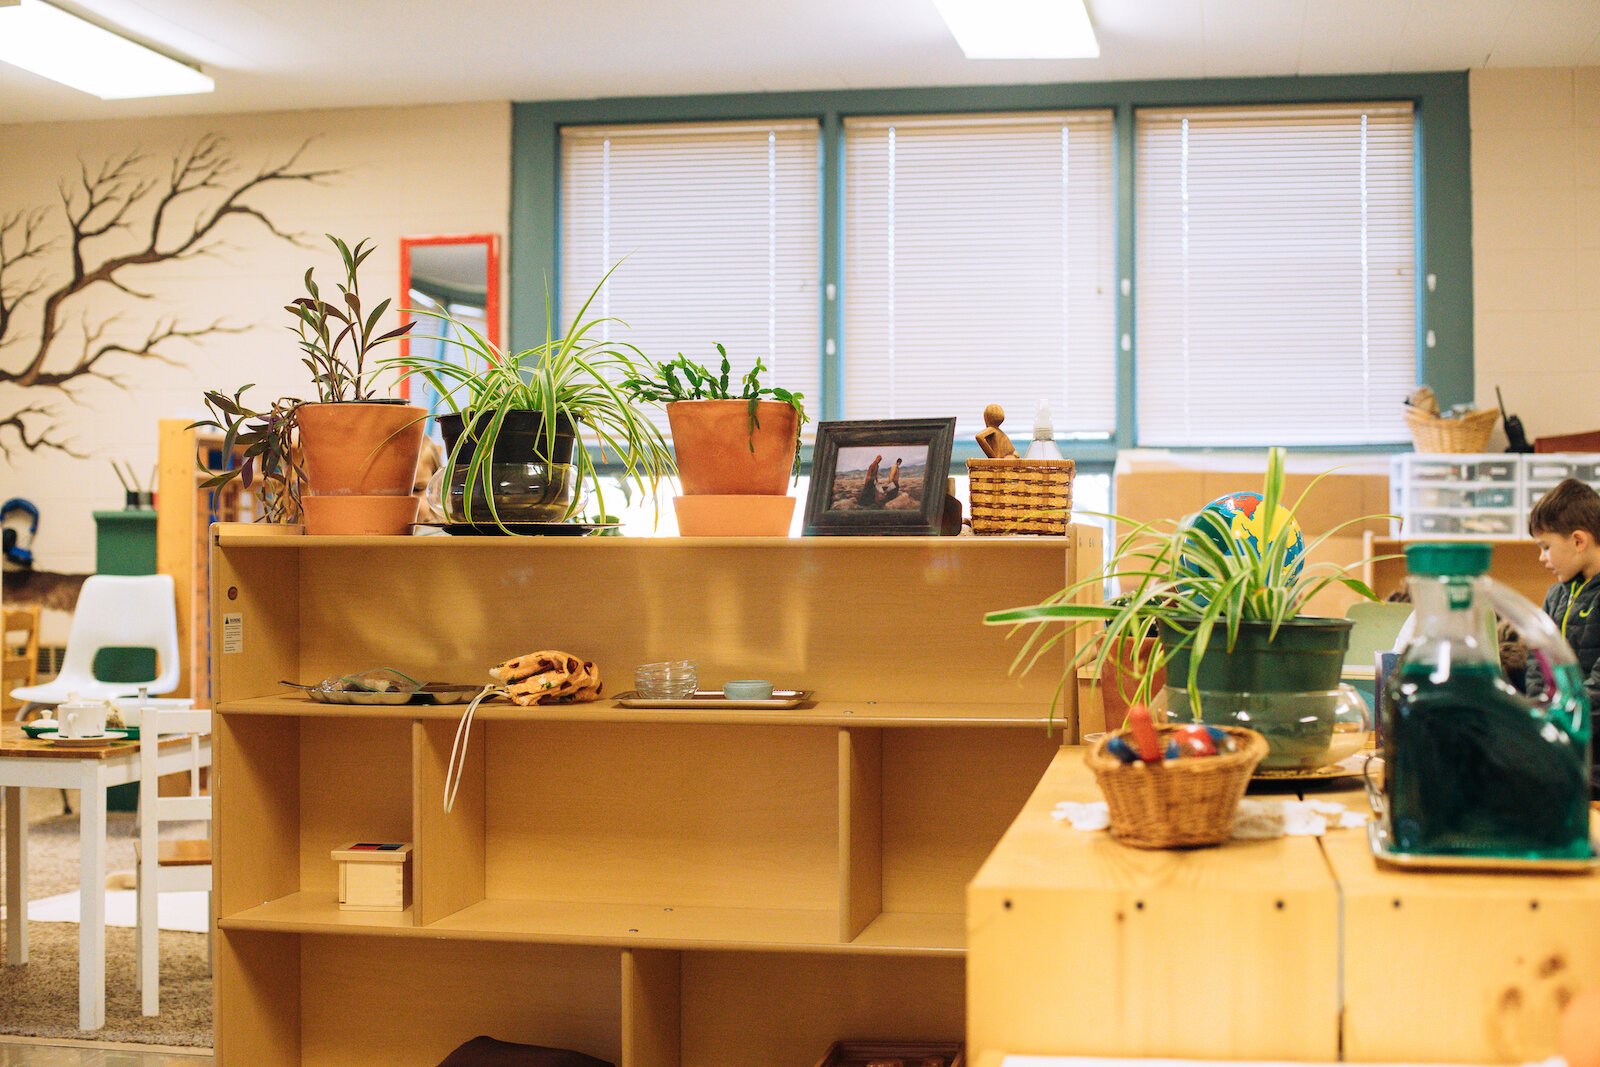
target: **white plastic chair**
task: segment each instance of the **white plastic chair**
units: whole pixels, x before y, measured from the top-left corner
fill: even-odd
[[[199,795],[199,737],[211,733],[212,717],[210,710],[169,710],[153,702],[140,710],[140,785],[137,890],[136,972],[145,1017],[159,1014],[159,942],[158,899],[161,892],[206,891],[207,897],[209,962],[212,873],[209,828],[212,810],[211,797]],[[188,735],[193,758],[189,769],[190,789],[188,797],[159,797],[157,755],[162,736]],[[161,841],[160,824],[178,821],[206,821],[208,836],[202,839]]]
[[[36,707],[64,704],[71,696],[91,700],[133,695],[141,689],[156,695],[172,692],[179,684],[180,664],[175,587],[171,575],[125,576],[93,575],[86,580],[77,601],[62,668],[57,678],[43,684],[14,688],[11,696],[24,702],[20,718]],[[153,648],[157,652],[159,675],[149,682],[102,682],[93,676],[93,663],[99,650],[118,647]]]

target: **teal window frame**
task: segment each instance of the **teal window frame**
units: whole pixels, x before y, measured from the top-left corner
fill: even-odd
[[[513,105],[510,246],[509,338],[518,349],[538,344],[546,333],[546,308],[560,308],[560,128],[564,125],[814,118],[819,121],[821,212],[819,297],[821,394],[815,413],[821,420],[843,417],[844,173],[844,117],[849,116],[1109,108],[1114,114],[1116,277],[1129,285],[1117,295],[1117,428],[1108,440],[1071,442],[1071,452],[1086,468],[1110,465],[1119,450],[1136,447],[1135,320],[1135,111],[1144,107],[1164,107],[1410,101],[1416,113],[1416,357],[1419,381],[1432,386],[1444,407],[1474,399],[1470,152],[1467,73],[1436,73],[1152,81],[771,93],[523,102]],[[1337,451],[1393,452],[1394,445],[1339,446]],[[976,445],[957,445],[957,459],[977,454]]]

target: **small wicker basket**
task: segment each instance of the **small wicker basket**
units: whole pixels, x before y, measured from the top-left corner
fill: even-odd
[[[973,533],[981,535],[1030,534],[1064,535],[1069,525],[1075,462],[1071,460],[1009,459],[968,459],[967,466],[970,483],[970,514]]]
[[[1491,407],[1455,418],[1441,418],[1417,407],[1406,406],[1405,416],[1417,453],[1485,453],[1490,436],[1500,413]]]
[[[1218,845],[1230,837],[1237,807],[1255,768],[1268,753],[1268,742],[1257,732],[1236,727],[1222,727],[1237,740],[1238,750],[1212,757],[1176,759],[1155,764],[1124,764],[1106,750],[1111,734],[1096,741],[1084,758],[1108,802],[1111,836],[1123,844],[1150,850]],[[1177,726],[1158,727],[1163,746]]]

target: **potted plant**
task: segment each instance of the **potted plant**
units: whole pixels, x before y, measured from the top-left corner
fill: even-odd
[[[462,354],[387,358],[382,365],[425,378],[451,409],[438,418],[446,444],[441,505],[449,522],[488,524],[503,533],[520,532],[507,523],[569,523],[578,512],[582,487],[590,487],[598,514],[606,514],[601,473],[595,459],[620,466],[620,478],[654,494],[662,477],[673,472],[672,456],[658,429],[615,383],[639,374],[648,363],[634,346],[593,337],[607,318],[585,318],[609,271],[559,339],[548,329],[543,344],[518,352],[505,352],[465,324],[433,312],[414,310],[452,324],[456,335],[438,339]],[[535,527],[521,527],[525,532],[543,532]],[[547,296],[547,323],[552,322]]]
[[[715,371],[680,354],[621,383],[634,400],[664,404],[670,424],[682,495],[674,500],[681,532],[687,535],[785,535],[788,530],[795,503],[787,491],[790,476],[798,477],[800,430],[807,420],[801,393],[760,384],[760,374],[767,369],[759,357],[749,371],[735,380],[726,347],[719,343],[720,369]]]
[[[368,311],[359,294],[358,270],[373,250],[365,240],[352,247],[330,234],[328,238],[339,251],[345,272],[336,302],[324,299],[310,268],[304,277],[307,294],[286,305],[317,395],[314,401],[282,396],[261,410],[245,405],[246,385],[231,394],[208,390],[204,400],[213,417],[191,425],[222,430],[224,456],[244,445],[241,465],[214,475],[202,484],[214,488],[239,477],[247,488],[260,479],[265,519],[287,523],[303,518],[309,534],[402,534],[415,517],[414,481],[426,413],[399,400],[374,395],[367,359],[375,349],[406,334],[412,323],[380,334],[377,326],[392,301],[385,299]]]
[[[1154,637],[1160,645],[1142,660],[1132,702],[1150,703],[1160,673],[1165,672],[1167,710],[1171,718],[1248,726],[1266,735],[1272,750],[1264,766],[1270,769],[1312,768],[1337,759],[1352,738],[1333,735],[1358,733],[1360,697],[1339,682],[1351,622],[1302,614],[1306,602],[1330,585],[1341,584],[1367,599],[1375,599],[1370,589],[1347,572],[1363,564],[1304,563],[1302,558],[1333,534],[1380,516],[1353,517],[1305,543],[1294,516],[1306,494],[1285,507],[1284,450],[1272,449],[1261,494],[1235,494],[1236,512],[1214,505],[1184,519],[1145,523],[1107,516],[1128,527],[1107,570],[1066,587],[1043,603],[991,612],[984,620],[991,625],[1026,624],[1034,627],[1015,665],[1027,669],[1069,634],[1104,625],[1095,639],[1080,641],[1068,663],[1063,685],[1085,664],[1097,678],[1110,660]],[[1076,603],[1085,590],[1101,590],[1108,579],[1124,583],[1125,594],[1112,602]]]
[[[723,344],[717,343],[721,371],[715,372],[679,353],[675,359],[649,368],[651,373],[636,375],[621,383],[633,399],[664,404],[671,427],[680,483],[687,495],[785,495],[789,476],[798,477],[800,431],[807,418],[803,404],[804,394],[760,385],[759,376],[767,368],[758,357],[750,370],[734,383],[730,358]]]

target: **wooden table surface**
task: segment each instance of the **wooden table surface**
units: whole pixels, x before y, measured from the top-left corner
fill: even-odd
[[[1050,817],[1056,802],[1101,800],[1080,748],[1066,747],[1059,754],[968,890],[969,1053],[1144,1057],[1394,1062],[1527,1063],[1553,1055],[1559,1007],[1578,990],[1600,985],[1600,876],[1397,871],[1376,864],[1362,829],[1330,830],[1326,836],[1247,841],[1188,851],[1149,851],[1123,847],[1104,833],[1078,832]],[[1358,778],[1307,792],[1370,815]]]
[[[91,759],[104,760],[125,752],[137,751],[139,742],[131,739],[111,741],[91,746],[60,746],[48,740],[27,737],[19,723],[7,722],[0,725],[0,759],[21,756],[50,759],[82,760]],[[163,747],[186,744],[185,737],[169,737],[161,742]]]

